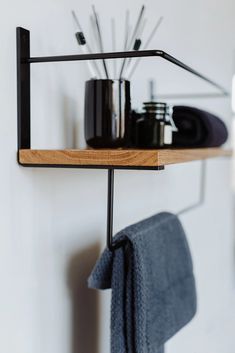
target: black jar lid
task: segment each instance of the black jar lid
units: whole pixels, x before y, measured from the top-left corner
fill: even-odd
[[[148,113],[155,113],[157,118],[162,119],[164,119],[165,115],[166,115],[168,110],[168,106],[166,103],[160,102],[153,102],[149,101],[151,102],[144,102],[143,105],[144,105],[143,109]]]

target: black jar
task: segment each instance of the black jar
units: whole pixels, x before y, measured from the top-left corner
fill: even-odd
[[[93,79],[86,82],[85,89],[85,138],[88,145],[94,148],[108,148],[123,147],[128,145],[129,138],[131,106],[130,89],[130,82],[126,80],[97,79]]]
[[[137,117],[135,117],[135,126],[133,130],[132,139],[134,146],[138,148],[159,148],[164,147],[164,137],[165,119],[167,112],[167,104],[158,102],[145,102],[144,105],[144,112]]]

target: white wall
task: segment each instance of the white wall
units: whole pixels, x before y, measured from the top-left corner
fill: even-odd
[[[109,293],[103,293],[97,297],[97,292],[86,290],[86,279],[99,253],[104,246],[106,223],[106,171],[91,170],[25,169],[16,164],[16,73],[15,26],[22,26],[31,30],[31,55],[49,55],[78,53],[73,34],[74,29],[69,9],[76,9],[83,25],[87,29],[91,2],[68,0],[43,0],[39,1],[19,0],[0,1],[0,115],[1,119],[0,138],[0,158],[1,162],[0,193],[0,352],[13,353],[109,353]],[[234,353],[235,304],[233,214],[230,186],[230,165],[228,160],[216,159],[208,162],[206,202],[202,208],[182,217],[193,255],[198,292],[199,307],[196,318],[169,342],[166,352],[193,353]],[[148,0],[146,4],[148,9],[149,29],[159,15],[165,15],[164,23],[151,47],[165,49],[229,88],[232,74],[235,25],[234,15],[235,3],[231,0],[193,0],[158,1]],[[32,66],[32,147],[48,148],[84,146],[82,113],[84,81],[90,77],[83,63],[59,63]],[[142,219],[162,210],[177,211],[196,200],[198,196],[200,162],[172,166],[161,172],[116,171],[115,230]],[[181,92],[206,91],[209,87],[178,69],[173,69],[168,65],[151,60],[142,62],[133,81],[132,91],[134,106],[147,99],[147,79],[153,76],[157,77],[160,92]],[[136,0],[122,1],[98,0],[95,4],[100,13],[104,27],[106,50],[110,49],[109,18],[115,16],[120,28],[119,38],[122,38],[125,8],[130,7],[132,19],[136,17],[141,2]],[[231,116],[229,99],[186,101],[221,115],[229,123]]]

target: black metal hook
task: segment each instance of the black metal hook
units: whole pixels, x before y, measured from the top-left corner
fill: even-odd
[[[113,251],[118,248],[124,245],[125,241],[113,242],[113,214],[114,194],[114,170],[115,169],[112,168],[108,169],[108,178],[107,207],[107,248],[111,251]]]
[[[107,246],[109,249],[110,250],[114,250],[113,247],[112,241],[113,235],[113,209],[114,189],[114,169],[108,169],[108,181],[107,200]]]

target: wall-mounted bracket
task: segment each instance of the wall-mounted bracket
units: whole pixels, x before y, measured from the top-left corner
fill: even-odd
[[[229,94],[223,87],[177,59],[162,50],[147,50],[119,52],[72,55],[51,56],[43,57],[30,57],[30,32],[18,26],[17,31],[17,95],[18,105],[17,103],[18,111],[18,161],[20,164],[19,152],[20,150],[29,149],[31,148],[31,137],[30,126],[31,122],[30,115],[30,65],[38,63],[73,61],[95,60],[106,59],[134,58],[147,57],[157,57],[167,61],[196,76],[208,83],[219,91],[221,95],[228,96]],[[82,165],[78,166],[71,165],[65,167],[72,168],[84,167]],[[64,167],[59,165],[56,167]]]
[[[31,145],[30,122],[30,65],[28,61],[30,57],[30,33],[28,30],[21,28],[17,28],[17,108],[18,112],[17,116],[18,128],[18,151],[21,149],[30,149]]]
[[[21,165],[20,157],[20,153],[31,149],[31,134],[30,127],[31,123],[30,110],[30,64],[39,63],[92,60],[129,58],[146,57],[159,57],[187,71],[208,83],[219,91],[221,96],[229,96],[229,93],[223,87],[185,64],[177,59],[161,50],[130,51],[126,52],[100,53],[76,55],[51,56],[43,57],[30,57],[30,32],[18,26],[17,31],[17,108],[18,112],[17,116],[18,122],[18,161]],[[113,250],[122,244],[113,243],[113,212],[114,190],[114,168],[128,169],[155,170],[160,170],[164,168],[163,163],[159,163],[155,154],[150,160],[150,164],[145,164],[145,159],[140,161],[140,164],[132,164],[120,163],[115,166],[115,158],[113,165],[105,159],[103,164],[99,163],[89,163],[85,157],[86,163],[80,163],[80,157],[76,156],[79,151],[55,151],[51,153],[48,151],[31,151],[32,155],[28,156],[30,160],[25,156],[27,163],[21,163],[25,166],[52,168],[103,168],[108,170],[108,188],[107,211],[107,247],[111,250]],[[180,214],[199,206],[204,202],[205,166],[203,163],[201,174],[201,180],[200,197],[198,202],[181,211]],[[204,159],[218,155],[225,155],[226,151],[222,152],[217,148],[215,152],[213,149],[203,149],[203,151],[196,151],[196,155],[199,153]],[[181,153],[178,151],[168,151],[164,150],[161,161],[165,160],[166,164],[175,163],[175,154]],[[188,150],[189,157],[177,157],[177,161],[182,161],[198,159],[198,156],[194,156],[192,151]],[[135,151],[132,151],[132,156],[135,161],[136,155]],[[71,163],[71,153],[72,155],[76,163]],[[124,154],[131,152],[123,151]],[[44,156],[42,161],[41,153]],[[145,151],[144,154],[150,153]],[[59,163],[55,162],[59,159]],[[63,162],[60,162],[62,157]]]

